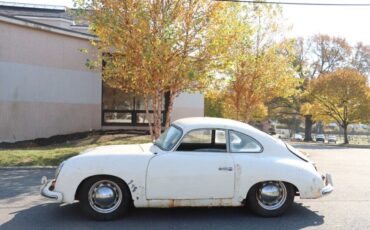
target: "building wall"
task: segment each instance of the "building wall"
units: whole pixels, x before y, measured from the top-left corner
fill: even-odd
[[[172,117],[172,121],[174,121],[181,118],[190,117],[203,117],[204,115],[204,95],[200,93],[182,93],[175,99]]]
[[[93,56],[80,52],[81,47],[93,50],[88,40],[73,37],[21,26],[0,22],[0,142],[5,141],[11,142],[89,130],[101,128],[101,74],[87,69],[85,65],[87,59],[93,59]]]

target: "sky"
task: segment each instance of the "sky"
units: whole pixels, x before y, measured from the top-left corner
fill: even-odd
[[[316,6],[297,6],[285,5],[283,8],[283,14],[289,24],[293,27],[289,33],[289,36],[297,36],[308,37],[318,33],[327,34],[334,36],[339,36],[347,39],[352,44],[360,41],[370,45],[370,6],[362,7]],[[370,3],[370,0],[354,0],[350,1],[338,0],[322,0],[317,2],[340,3]],[[296,2],[316,2],[309,0],[296,0]]]
[[[283,14],[287,24],[291,26],[291,29],[285,34],[289,37],[308,37],[319,33],[342,37],[352,44],[360,41],[370,45],[370,6],[364,7],[350,7],[328,6],[301,6],[283,5]],[[59,5],[71,7],[73,6],[73,0],[0,0],[1,1],[38,4]],[[277,1],[311,2],[342,3],[370,3],[370,0],[274,0]]]

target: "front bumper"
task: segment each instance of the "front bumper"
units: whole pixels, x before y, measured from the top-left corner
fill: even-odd
[[[332,178],[330,174],[326,174],[325,176],[323,175],[322,177],[325,184],[325,188],[324,186],[321,190],[321,194],[322,196],[330,194],[333,190],[333,183]]]
[[[62,202],[63,198],[63,194],[54,190],[54,188],[55,180],[48,180],[46,176],[43,176],[41,179],[41,186],[40,191],[41,195],[47,198],[55,200],[59,202]]]

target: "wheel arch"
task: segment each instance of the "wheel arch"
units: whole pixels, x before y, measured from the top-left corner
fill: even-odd
[[[264,181],[260,181],[255,183],[251,186],[249,188],[247,192],[246,193],[245,199],[247,199],[248,196],[252,188],[257,185],[264,182],[271,181],[279,181],[277,180],[262,180]],[[278,180],[286,184],[288,184],[292,186],[294,190],[295,194],[295,196],[298,196],[299,195],[299,191],[297,186],[294,184],[290,182],[283,180]],[[245,200],[242,202],[245,203]]]
[[[127,182],[120,177],[114,175],[106,174],[97,174],[95,175],[89,176],[83,179],[78,185],[74,195],[75,199],[75,200],[79,200],[80,191],[83,183],[92,178],[99,177],[107,179],[108,178],[113,178],[119,180],[123,185],[127,187],[130,195],[130,199],[132,200],[132,195],[128,185]]]

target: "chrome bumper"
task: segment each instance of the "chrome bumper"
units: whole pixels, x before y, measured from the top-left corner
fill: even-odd
[[[41,179],[41,186],[40,191],[41,195],[47,198],[53,199],[59,202],[62,202],[63,196],[63,194],[59,192],[53,191],[54,187],[53,183],[55,183],[55,180],[48,180],[46,176],[43,176]]]
[[[325,188],[324,186],[321,190],[321,194],[322,196],[330,194],[333,190],[333,183],[332,178],[330,174],[325,174],[327,175],[323,176],[324,184],[325,182]]]

